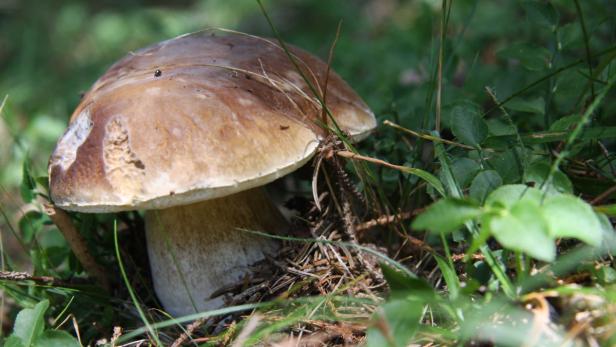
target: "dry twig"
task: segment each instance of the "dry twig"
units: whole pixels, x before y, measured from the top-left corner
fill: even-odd
[[[85,240],[76,228],[68,214],[64,211],[54,206],[53,204],[47,202],[43,204],[46,213],[61,232],[71,248],[76,257],[83,266],[86,271],[95,277],[104,290],[109,291],[110,289],[110,281],[104,270],[96,261],[89,251]]]

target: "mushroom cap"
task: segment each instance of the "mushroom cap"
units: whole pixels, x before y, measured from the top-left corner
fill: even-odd
[[[112,66],[85,95],[71,117],[69,126],[58,142],[49,162],[50,193],[55,204],[64,209],[86,212],[106,212],[140,209],[158,209],[221,197],[268,183],[297,169],[310,159],[324,134],[320,104],[286,54],[274,40],[239,34],[215,36],[205,31],[170,39],[130,54]],[[340,128],[356,140],[366,136],[376,125],[374,115],[356,93],[334,71],[329,72],[326,97],[327,105]],[[302,71],[316,88],[321,88],[327,73],[327,64],[301,49],[288,46]]]

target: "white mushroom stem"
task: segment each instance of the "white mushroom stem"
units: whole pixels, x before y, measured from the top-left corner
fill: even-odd
[[[164,308],[173,315],[178,316],[218,308],[224,305],[223,297],[211,298],[212,294],[222,288],[241,283],[251,276],[250,266],[259,261],[264,259],[266,254],[273,255],[278,248],[279,243],[274,239],[237,229],[240,228],[275,233],[282,231],[287,227],[286,221],[274,204],[270,200],[263,188],[256,188],[225,197],[188,205],[174,207],[162,210],[148,210],[145,215],[147,246],[155,291]]]

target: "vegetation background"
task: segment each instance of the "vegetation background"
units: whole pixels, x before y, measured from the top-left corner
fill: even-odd
[[[613,151],[616,134],[616,99],[611,87],[616,75],[616,3],[608,0],[498,1],[376,0],[335,1],[270,0],[263,3],[283,39],[326,59],[340,22],[341,29],[331,66],[361,95],[377,115],[379,129],[357,148],[362,155],[425,171],[403,171],[377,166],[369,185],[381,192],[380,211],[391,213],[419,210],[444,197],[438,208],[411,223],[407,220],[381,229],[380,240],[396,245],[396,235],[410,233],[437,248],[437,268],[447,286],[435,285],[436,291],[376,310],[389,328],[382,330],[375,322],[369,344],[405,345],[411,338],[454,343],[471,340],[484,333],[470,328],[482,317],[494,324],[494,312],[505,306],[516,310],[531,301],[526,295],[563,299],[558,305],[550,300],[560,318],[551,320],[558,342],[616,344],[616,271],[611,257],[613,229],[607,218],[613,214],[616,174]],[[0,198],[3,269],[67,280],[86,276],[62,237],[33,201],[33,192],[44,188],[47,160],[81,95],[112,63],[132,50],[181,34],[211,27],[222,27],[269,37],[274,35],[257,2],[214,0],[146,1],[0,0],[0,95],[3,99],[0,122]],[[19,331],[15,316],[21,308],[35,308],[21,316],[49,325],[34,332],[60,340],[67,337],[52,330],[71,315],[82,331],[81,341],[85,345],[111,335],[113,325],[140,326],[140,319],[126,309],[132,301],[95,297],[93,288],[67,289],[37,282],[2,279],[2,337]],[[526,184],[562,198],[552,210],[543,212],[542,201],[525,206],[488,196],[497,188],[509,184]],[[115,270],[112,232],[94,250],[96,256]],[[483,246],[496,251],[460,265],[446,259],[451,252],[472,253]],[[395,271],[385,275],[392,290],[418,289],[417,283]],[[509,334],[507,329],[486,340],[509,345],[524,344],[525,334]],[[582,306],[568,311],[570,297],[585,293],[600,301],[601,310],[584,298]],[[579,230],[559,232],[554,218],[568,221],[567,215],[581,222]],[[112,231],[113,216],[104,216],[90,222]],[[532,229],[543,235],[542,228],[552,230],[547,237],[524,236]],[[560,255],[584,249],[564,265]],[[531,285],[522,281],[541,275],[553,276]],[[419,133],[413,135],[382,122],[386,120]],[[576,322],[575,313],[584,311],[594,319]],[[59,329],[75,335],[73,326],[66,323]],[[431,308],[417,313],[406,304]],[[557,217],[536,216],[529,208]],[[501,222],[493,214],[514,216]],[[23,346],[35,345],[35,339],[21,341]],[[432,141],[436,135],[453,142]],[[496,260],[493,268],[482,257]],[[554,243],[562,237],[578,239]],[[605,248],[583,248],[584,243]],[[417,233],[426,228],[434,233]],[[519,222],[520,229],[509,228]]]

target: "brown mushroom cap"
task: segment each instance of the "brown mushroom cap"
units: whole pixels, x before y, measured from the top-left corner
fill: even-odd
[[[313,155],[324,132],[319,123],[322,114],[320,105],[285,53],[274,41],[245,35],[214,36],[207,33],[197,33],[177,37],[130,54],[111,67],[93,86],[72,115],[68,129],[57,144],[49,163],[50,192],[55,203],[65,209],[87,212],[104,212],[139,209],[164,208],[224,196],[268,183],[300,167]],[[374,115],[352,89],[332,70],[328,79],[327,104],[341,129],[356,138],[362,137],[376,126]],[[327,68],[325,63],[300,49],[290,47],[302,70],[316,85],[323,85]]]

